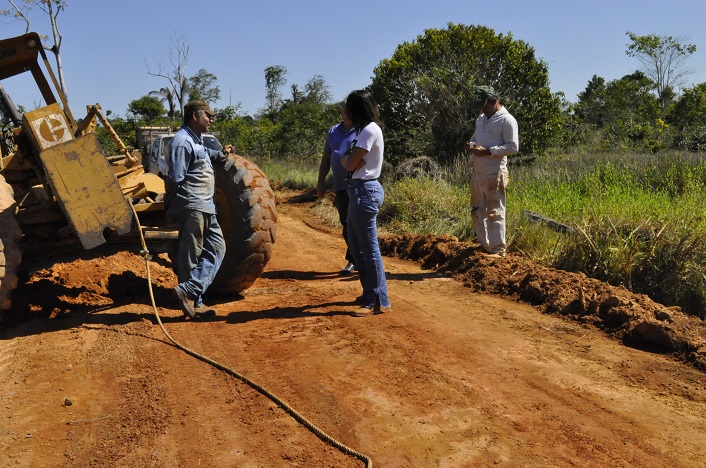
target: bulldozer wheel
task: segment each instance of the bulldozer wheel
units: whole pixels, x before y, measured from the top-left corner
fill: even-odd
[[[226,244],[226,254],[218,273],[208,292],[218,294],[236,294],[250,287],[262,273],[271,256],[272,247],[275,241],[277,216],[274,193],[266,177],[255,163],[241,156],[231,157],[223,166],[218,165],[214,168],[216,176],[216,195],[217,217],[223,230]]]
[[[21,235],[21,231],[15,216],[15,203],[13,190],[2,175],[0,175],[0,312],[9,309],[11,303],[10,296],[13,290],[17,287],[18,281],[17,274],[17,270],[21,262],[21,251],[19,245]]]

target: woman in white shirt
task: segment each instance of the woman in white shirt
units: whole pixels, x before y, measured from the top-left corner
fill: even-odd
[[[384,145],[382,130],[379,124],[379,115],[378,106],[372,94],[365,90],[352,91],[346,99],[345,110],[357,132],[350,149],[341,161],[347,171],[347,189],[349,197],[348,220],[348,244],[357,267],[363,292],[359,299],[360,307],[352,314],[359,317],[391,311],[384,268],[378,243],[376,218],[384,199],[384,191],[378,180],[383,163]]]

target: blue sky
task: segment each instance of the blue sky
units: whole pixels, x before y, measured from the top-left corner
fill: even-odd
[[[264,69],[275,64],[287,68],[285,95],[293,83],[301,87],[316,74],[325,77],[334,99],[342,99],[352,90],[367,86],[379,61],[390,57],[400,43],[413,41],[428,28],[444,28],[450,22],[471,25],[483,25],[528,43],[548,65],[551,90],[564,92],[569,100],[574,102],[594,73],[608,80],[617,79],[640,68],[637,60],[624,55],[629,40],[625,33],[690,36],[689,42],[698,47],[687,63],[695,72],[687,77],[686,86],[706,82],[706,5],[692,0],[594,0],[586,2],[567,0],[502,1],[488,2],[472,0],[360,0],[352,3],[316,0],[282,1],[201,0],[188,2],[181,0],[69,0],[67,9],[57,18],[63,35],[62,56],[71,109],[78,118],[87,104],[100,103],[103,109],[124,116],[128,102],[166,85],[165,80],[147,74],[148,64],[154,71],[156,60],[166,61],[171,36],[183,36],[190,47],[187,76],[203,68],[217,76],[222,96],[216,107],[240,103],[244,112],[253,113],[265,105]],[[17,105],[34,108],[31,76],[21,80],[13,78],[2,83]],[[0,39],[25,33],[25,23],[0,17]],[[31,29],[42,34],[49,34],[49,19],[38,10],[31,15]],[[12,8],[7,0],[0,0],[0,9]]]

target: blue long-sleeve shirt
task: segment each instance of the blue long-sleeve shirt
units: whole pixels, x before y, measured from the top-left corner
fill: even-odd
[[[225,153],[208,148],[203,144],[203,140],[192,131],[188,126],[184,125],[176,133],[170,144],[165,156],[166,168],[165,181],[167,186],[168,208],[168,214],[173,215],[185,209],[197,210],[209,214],[216,214],[216,208],[214,200],[215,190],[215,177],[213,162],[223,162],[228,158]]]
[[[335,192],[346,190],[346,181],[345,177],[347,172],[341,163],[341,159],[345,153],[350,147],[352,142],[356,136],[354,128],[346,130],[342,121],[330,129],[325,142],[324,153],[330,155],[330,165],[332,173],[332,190]]]

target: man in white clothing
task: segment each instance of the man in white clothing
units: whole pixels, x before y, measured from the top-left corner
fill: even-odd
[[[498,96],[491,86],[478,86],[474,92],[475,100],[474,107],[482,112],[476,122],[474,132],[465,148],[472,153],[471,158],[473,173],[471,180],[471,199],[472,209],[471,213],[477,238],[484,252],[495,259],[505,257],[506,247],[506,230],[505,217],[506,195],[505,190],[509,181],[507,166],[507,157],[517,153],[519,149],[518,125],[516,120],[499,101]]]

